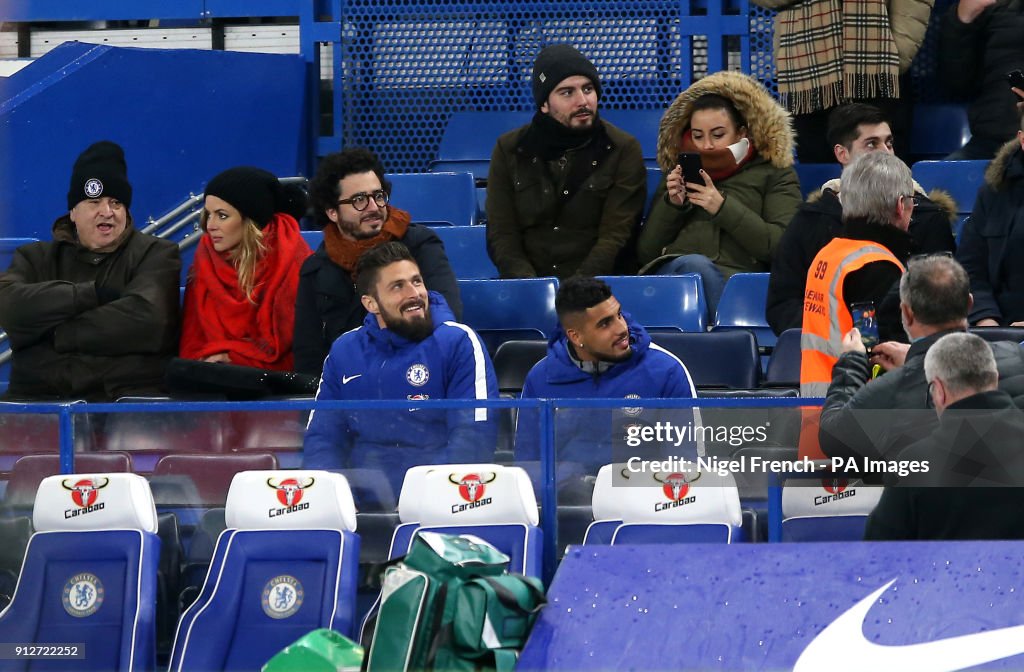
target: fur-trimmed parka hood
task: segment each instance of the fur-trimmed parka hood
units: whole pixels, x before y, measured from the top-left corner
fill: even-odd
[[[913,183],[915,193],[925,196],[931,201],[944,213],[951,223],[958,219],[958,206],[951,194],[946,190],[934,188],[928,193],[915,179]],[[822,194],[826,191],[830,191],[836,194],[840,194],[841,182],[840,178],[833,178],[822,185],[820,189],[810,193],[807,198],[807,203],[814,203],[820,200]]]
[[[1007,173],[1011,159],[1020,151],[1024,152],[1021,148],[1021,144],[1017,136],[1003,145],[992,160],[985,173],[985,183],[997,191],[1006,185]]]
[[[689,126],[692,102],[705,94],[717,94],[730,99],[747,122],[748,135],[758,154],[780,169],[793,166],[794,134],[790,115],[758,81],[742,73],[730,71],[721,71],[702,78],[677,96],[661,119],[658,142],[658,162],[663,171],[668,172],[675,167],[681,137]]]

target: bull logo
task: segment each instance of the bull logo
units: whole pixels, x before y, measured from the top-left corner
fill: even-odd
[[[828,492],[832,494],[838,494],[843,492],[847,488],[848,482],[846,479],[822,479],[822,487]]]
[[[275,490],[278,501],[285,507],[291,507],[297,505],[301,502],[304,490],[312,486],[315,482],[315,478],[309,477],[301,482],[295,478],[290,478],[284,479],[275,484],[273,478],[267,478],[267,485]]]
[[[659,477],[657,473],[653,474],[654,479],[662,484],[662,490],[665,496],[671,501],[679,501],[687,496],[690,485],[691,479],[689,475],[678,472],[673,472],[663,479]]]
[[[95,504],[98,497],[98,490],[107,486],[109,482],[109,478],[101,478],[91,479],[88,478],[79,480],[72,485],[69,485],[69,480],[65,479],[61,483],[64,488],[70,491],[72,499],[76,506],[80,508],[86,508]]]
[[[455,473],[448,476],[451,483],[459,486],[459,494],[466,501],[472,503],[481,500],[484,496],[486,485],[492,482],[496,479],[497,474],[493,472],[481,472],[480,474],[470,473],[458,478]]]

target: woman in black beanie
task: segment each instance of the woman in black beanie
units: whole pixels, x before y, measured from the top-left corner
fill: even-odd
[[[220,173],[207,185],[201,223],[203,231],[186,287],[180,357],[205,361],[230,363],[266,369],[289,371],[293,368],[292,340],[299,267],[312,252],[300,235],[297,219],[306,209],[306,196],[298,186],[282,186],[274,175],[257,167],[236,167]]]

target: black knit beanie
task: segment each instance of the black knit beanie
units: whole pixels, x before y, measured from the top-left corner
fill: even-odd
[[[130,208],[132,196],[132,188],[128,180],[126,162],[122,148],[113,141],[98,141],[82,152],[76,160],[73,167],[67,199],[68,209],[72,209],[83,200],[107,197],[115,198]]]
[[[305,213],[306,201],[304,192],[298,187],[286,187],[280,184],[277,177],[267,171],[256,167],[240,166],[222,172],[210,180],[205,190],[205,195],[218,197],[235,207],[243,216],[251,219],[262,230],[271,220],[275,213],[282,212],[292,215],[297,220]]]
[[[534,99],[538,110],[546,102],[550,94],[559,83],[569,77],[577,75],[587,77],[592,83],[599,99],[601,94],[601,87],[597,71],[594,65],[575,48],[567,44],[555,44],[545,48],[540,52],[535,60],[532,77],[532,90]]]

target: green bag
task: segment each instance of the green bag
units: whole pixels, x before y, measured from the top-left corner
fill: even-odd
[[[546,601],[539,579],[507,573],[509,558],[486,542],[474,536],[422,532],[417,535],[408,554],[401,563],[388,568],[384,575],[380,609],[367,660],[369,672],[388,672],[412,670],[511,670],[539,611]]]
[[[263,667],[261,672],[357,672],[361,667],[363,660],[363,648],[339,633],[329,629],[317,629],[305,635],[275,655]]]

